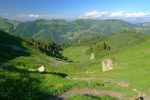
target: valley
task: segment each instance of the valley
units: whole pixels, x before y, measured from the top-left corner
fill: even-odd
[[[73,22],[69,22],[62,20],[38,20],[31,22],[20,22],[7,20],[1,18],[0,21],[0,36],[0,86],[0,99],[4,100],[13,100],[17,98],[19,100],[64,100],[62,99],[72,100],[133,100],[140,97],[145,100],[149,100],[150,96],[149,91],[150,93],[150,66],[149,68],[150,62],[149,63],[150,56],[150,37],[147,33],[150,28],[147,24],[137,25],[132,24],[125,22],[121,20],[99,20],[101,21],[86,19],[88,20],[77,20]],[[112,70],[107,71],[103,71],[103,67],[102,62],[105,59],[110,59],[117,64]],[[45,69],[43,73],[39,73],[37,69],[41,66],[44,66]],[[139,30],[143,30],[138,32],[137,27],[141,29]]]

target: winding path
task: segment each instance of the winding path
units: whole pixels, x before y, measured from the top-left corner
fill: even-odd
[[[109,96],[117,98],[123,100],[133,100],[133,97],[132,99],[130,98],[131,99],[127,98],[129,99],[125,98],[127,99],[123,98],[125,97],[125,94],[119,92],[115,92],[110,90],[97,90],[89,88],[75,88],[71,89],[65,92],[60,94],[53,98],[55,99],[52,100],[65,100],[69,97],[76,94],[87,95],[92,96],[105,95],[109,95]],[[129,85],[129,84],[123,81],[111,78],[107,78],[91,77],[77,77],[69,78],[71,77],[66,77],[67,79],[72,80],[79,80],[84,81],[89,83],[95,80],[101,80],[105,82],[109,82],[117,84],[122,87],[128,88],[130,87],[128,87]]]
[[[123,81],[110,78],[106,78],[92,77],[76,77],[72,78],[68,78],[68,79],[75,80],[79,80],[84,81],[89,83],[90,82],[96,80],[101,80],[105,82],[109,82],[117,84],[122,87],[123,87],[127,88],[129,85],[129,84]]]
[[[75,94],[88,95],[94,96],[103,95],[108,95],[112,97],[118,98],[119,99],[123,99],[124,94],[123,94],[119,92],[110,91],[106,90],[98,90],[87,88],[74,88],[72,89],[71,89],[61,94],[56,97],[56,100],[65,100],[70,96]],[[74,78],[67,77],[67,79],[74,80],[79,80],[84,81],[89,83],[95,80],[101,80],[105,82],[111,82],[119,85],[119,86],[128,88],[128,86],[129,84],[123,81],[110,78],[106,78],[90,77],[72,77]]]
[[[101,95],[108,95],[112,97],[119,98],[117,99],[122,99],[124,95],[122,93],[110,91],[102,90],[96,90],[88,88],[74,88],[72,89],[67,91],[61,94],[56,97],[56,100],[66,100],[67,98],[68,97],[75,94],[88,95],[94,96]]]

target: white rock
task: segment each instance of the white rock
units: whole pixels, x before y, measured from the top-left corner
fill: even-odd
[[[39,73],[40,72],[44,72],[45,70],[44,66],[42,66],[38,68]]]
[[[104,59],[102,62],[102,68],[103,72],[106,71],[114,69],[114,67],[117,65],[110,59]]]

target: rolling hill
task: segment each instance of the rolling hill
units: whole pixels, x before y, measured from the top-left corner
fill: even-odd
[[[57,43],[61,44],[72,41],[81,35],[87,35],[92,34],[90,35],[105,34],[116,33],[121,32],[125,30],[138,32],[142,32],[147,34],[150,32],[150,28],[148,27],[146,23],[141,24],[131,24],[122,20],[118,20],[114,19],[110,20],[103,20],[85,19],[80,19],[72,21],[58,20],[47,20],[41,19],[29,22],[19,22],[11,20],[0,18],[0,23],[1,21],[0,28],[0,29],[10,33],[14,35],[19,36],[23,38],[32,37],[41,41],[44,40],[51,40]],[[145,25],[146,24],[146,27]]]
[[[0,30],[2,30],[7,32],[11,32],[21,23],[19,22],[14,20],[10,20],[6,19],[0,17]]]
[[[24,99],[22,100],[31,99],[47,99],[66,98],[72,100],[77,97],[80,99],[88,98],[91,100],[95,98],[106,100],[106,97],[109,100],[116,100],[121,98],[126,99],[131,99],[142,95],[139,93],[145,94],[149,96],[149,64],[149,42],[150,44],[149,36],[141,32],[136,32],[131,28],[140,27],[125,22],[120,20],[105,20],[101,21],[95,20],[77,20],[72,22],[68,22],[64,20],[38,20],[31,22],[22,22],[18,24],[11,22],[7,21],[8,24],[2,24],[5,26],[13,25],[13,32],[9,34],[3,31],[0,31],[0,86],[0,99],[6,99],[13,100],[17,95],[17,99]],[[46,46],[43,44],[47,37],[47,40],[51,40],[59,42],[65,42],[69,40],[75,40],[72,42],[77,42],[77,45],[71,45],[68,47],[64,47],[64,50],[60,53],[67,59],[66,61],[47,54],[40,49],[40,47],[47,47],[47,49],[54,49],[54,47],[50,48],[47,45],[52,43],[46,42]],[[104,41],[110,45],[111,50],[97,53],[94,60],[90,60],[91,55],[84,52],[92,45],[100,41]],[[101,62],[104,58],[112,58],[116,60],[117,66],[113,71],[103,72]],[[22,38],[31,37],[43,41],[43,43],[38,41],[32,41],[32,39],[28,39],[33,42],[27,41],[15,36],[17,32]],[[33,72],[29,72],[29,68],[30,69],[38,70],[37,69],[44,64],[46,72],[44,73],[40,73],[37,71]],[[90,91],[95,91],[99,94],[105,94],[105,96],[100,95],[100,96],[95,95]],[[97,33],[103,29],[104,30],[108,29],[105,34]],[[94,95],[83,95],[82,93],[92,94]],[[80,93],[75,95],[74,91]],[[9,27],[6,28],[9,30],[10,32]],[[119,26],[119,29],[115,28]],[[110,31],[113,34],[109,34]],[[48,52],[52,53],[52,51],[48,51]],[[72,94],[74,95],[69,95],[68,93]]]
[[[149,80],[149,68],[150,70],[149,63],[150,54],[149,49],[150,40],[146,40],[148,41],[143,42],[138,45],[129,47],[130,48],[125,49],[115,53],[112,53],[106,56],[102,57],[96,57],[95,60],[91,61],[90,58],[90,54],[89,56],[83,53],[82,51],[87,49],[87,47],[83,46],[79,46],[69,47],[63,51],[64,55],[70,59],[79,64],[72,65],[67,71],[66,67],[63,68],[64,72],[71,73],[72,77],[72,79],[77,80],[87,81],[89,83],[96,82],[93,87],[95,87],[95,89],[103,89],[103,86],[95,85],[101,82],[97,80],[99,80],[99,78],[103,78],[100,80],[115,79],[124,81],[126,85],[128,84],[127,89],[126,87],[127,90],[116,88],[110,87],[104,88],[107,90],[111,89],[115,91],[120,91],[124,93],[126,90],[126,98],[127,96],[129,100],[131,99],[132,100],[136,95],[141,96],[146,95],[147,99],[149,99],[149,87],[150,89]],[[117,66],[114,70],[106,72],[102,72],[101,68],[102,67],[101,62],[101,61],[106,58],[114,58],[117,64]],[[133,97],[131,98],[129,99],[129,97]],[[74,53],[75,55],[75,56],[73,55]],[[95,78],[95,82],[94,80]]]
[[[26,22],[19,25],[14,32],[14,34],[17,34],[21,36],[22,37],[26,37],[31,36],[38,39],[42,40],[46,39],[50,39],[58,43],[60,43],[60,39],[61,41],[61,42],[66,40],[72,40],[81,34],[107,34],[116,32],[120,32],[124,30],[129,30],[133,29],[134,25],[128,23],[120,20],[92,20],[88,19],[86,20],[82,19],[84,20],[77,20],[70,22],[68,22],[64,20],[39,20],[31,22]]]

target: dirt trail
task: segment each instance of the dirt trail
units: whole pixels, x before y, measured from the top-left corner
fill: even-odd
[[[105,78],[91,77],[75,77],[73,78],[67,78],[70,79],[75,80],[79,80],[87,82],[90,82],[96,80],[101,80],[105,82],[109,82],[117,84],[122,87],[126,87],[126,89],[129,85],[129,84],[123,81],[110,78]]]
[[[109,82],[114,83],[120,86],[125,88],[129,88],[129,83],[125,82],[124,81],[111,78],[106,78],[92,77],[72,77],[74,78],[69,78],[67,79],[75,80],[79,80],[84,81],[89,83],[95,80],[101,80],[105,82]],[[123,96],[120,96],[124,94],[122,94],[117,92],[107,91],[102,91],[98,93],[102,93],[103,95],[107,95],[121,99],[119,98]],[[138,94],[137,98],[138,97],[142,97],[146,98],[145,95],[145,93],[141,92],[136,89],[134,89],[132,90]],[[126,97],[126,100],[133,100],[133,98],[129,98],[127,99]],[[150,100],[150,99],[144,99],[146,100]],[[97,91],[99,90],[94,90]],[[83,89],[82,91],[84,91]]]
[[[112,97],[119,98],[117,99],[122,99],[124,95],[122,93],[110,91],[102,90],[97,90],[86,88],[76,88],[72,89],[57,96],[56,99],[57,100],[66,100],[69,96],[77,94],[86,95],[94,96],[101,95],[108,95]]]
[[[77,94],[86,95],[93,96],[104,95],[108,95],[112,97],[118,98],[120,100],[133,100],[133,98],[131,99],[124,98],[125,96],[125,94],[119,92],[115,92],[110,90],[98,90],[87,88],[75,88],[71,89],[63,93],[60,93],[62,94],[56,96],[54,100],[65,100],[70,96]],[[128,88],[129,84],[123,81],[111,78],[107,78],[91,77],[72,77],[74,78],[67,77],[67,79],[74,80],[79,80],[87,82],[89,82],[89,83],[95,80],[101,80],[105,82],[109,82],[117,84],[122,87]]]

